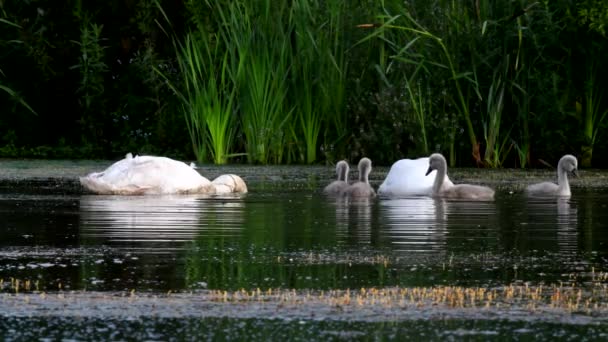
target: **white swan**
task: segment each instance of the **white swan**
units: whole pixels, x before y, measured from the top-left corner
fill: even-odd
[[[342,193],[348,186],[348,180],[349,166],[346,161],[342,160],[337,163],[336,166],[337,179],[328,185],[323,189],[324,193],[332,195],[336,195]]]
[[[447,174],[447,163],[444,157],[439,153],[433,153],[429,159],[429,166],[426,175],[429,175],[433,170],[437,170],[437,174],[433,186],[432,196],[456,199],[479,200],[493,200],[495,192],[491,188],[483,186],[466,184],[459,184],[445,187],[444,180]]]
[[[179,161],[164,157],[150,156],[133,156],[129,152],[125,158],[115,163],[102,172],[91,173],[80,178],[80,183],[87,189],[98,194],[131,195],[185,194],[190,193],[247,193],[247,188],[244,182],[238,175],[222,175],[211,182],[196,171],[193,167]]]
[[[557,170],[558,180],[557,184],[550,182],[545,182],[529,185],[526,189],[526,193],[531,196],[550,197],[567,197],[571,196],[571,192],[567,174],[570,173],[577,175],[577,159],[572,155],[566,154],[559,160]]]
[[[359,162],[358,166],[359,174],[359,180],[351,185],[350,185],[343,191],[342,195],[350,197],[357,197],[361,198],[366,197],[373,197],[376,195],[374,190],[369,183],[369,175],[372,169],[371,160],[368,158],[362,158]]]
[[[429,157],[415,159],[404,159],[396,161],[391,167],[385,179],[378,189],[378,194],[383,197],[402,197],[422,195],[431,196],[433,186],[437,173],[433,170],[429,176],[423,176],[427,170],[429,165]],[[448,187],[454,185],[446,174],[444,181],[444,186]]]

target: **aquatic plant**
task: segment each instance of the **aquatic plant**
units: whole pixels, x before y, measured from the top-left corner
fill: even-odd
[[[379,37],[382,33],[388,30],[395,30],[404,32],[406,36],[401,38],[409,39],[409,43],[405,44],[392,58],[403,63],[411,64],[427,73],[431,73],[430,67],[437,67],[448,71],[456,93],[456,107],[462,118],[465,122],[470,143],[473,148],[473,155],[476,160],[481,160],[478,149],[478,144],[470,113],[469,105],[464,95],[461,84],[462,80],[467,81],[464,83],[471,84],[476,90],[478,85],[475,79],[470,77],[471,72],[460,72],[459,67],[453,60],[453,55],[449,50],[443,39],[429,31],[413,18],[408,11],[402,14],[386,17],[383,25],[375,29],[375,31],[360,41],[359,44],[368,40]],[[437,44],[440,54],[433,54],[433,52],[421,55],[420,51],[425,49],[415,49],[416,45],[424,44],[425,39]],[[404,19],[403,23],[395,24],[396,20]],[[396,42],[390,42],[394,45],[399,46],[400,44]],[[413,37],[408,38],[409,33]]]
[[[430,106],[428,102],[429,102],[429,97],[424,94],[421,88],[421,85],[418,81],[417,87],[413,89],[412,81],[405,77],[406,87],[409,97],[410,103],[416,118],[416,120],[419,126],[421,139],[422,143],[422,147],[421,152],[428,156],[429,152],[427,137],[426,122],[425,124],[426,119],[429,115]],[[412,74],[416,76],[416,73]]]
[[[305,162],[310,164],[317,160],[318,141],[320,137],[321,130],[325,128],[324,138],[340,140],[346,134],[345,129],[346,121],[344,117],[345,80],[344,47],[341,41],[342,31],[342,17],[345,5],[338,1],[329,1],[323,4],[307,0],[299,0],[293,2],[289,19],[293,27],[293,41],[294,47],[290,71],[291,85],[289,100],[292,101],[299,124],[296,129],[304,138],[305,146],[303,153]],[[318,21],[320,13],[326,13],[329,19]],[[326,133],[330,131],[335,131],[334,138]]]
[[[0,83],[0,90],[1,90],[8,94],[10,98],[16,100],[23,106],[28,109],[31,113],[36,115],[36,113],[27,103],[23,98],[21,98],[17,92],[9,87]],[[19,29],[22,27],[12,22],[2,18],[0,18],[0,24],[5,24]],[[0,75],[4,76],[4,74],[1,68],[0,69]],[[15,43],[14,40],[13,43]]]
[[[211,6],[219,16],[218,39],[227,50],[229,73],[237,91],[242,132],[245,138],[245,148],[248,161],[266,164],[272,160],[276,163],[281,161],[285,150],[287,137],[285,124],[291,116],[292,110],[285,101],[287,97],[291,49],[289,32],[284,25],[285,5],[276,6],[272,1],[267,0],[255,6],[247,2],[233,2],[227,5],[216,1]]]
[[[104,81],[105,74],[108,70],[108,66],[104,62],[105,56],[103,51],[107,48],[102,44],[105,40],[102,36],[103,26],[91,21],[85,14],[80,29],[80,41],[71,41],[79,46],[81,55],[78,63],[70,68],[79,70],[80,76],[80,85],[78,89],[79,99],[79,103],[84,113],[82,119],[85,130],[93,139],[97,138],[98,124],[97,126],[98,117],[97,113],[103,112],[103,104],[105,100],[102,96],[105,88]],[[84,132],[83,136],[88,135]]]
[[[186,36],[184,44],[180,48],[178,58],[180,68],[182,72],[184,87],[186,95],[182,95],[185,117],[195,153],[199,161],[205,161],[209,153],[214,164],[225,164],[230,156],[230,149],[236,132],[235,117],[233,103],[236,91],[227,74],[227,55],[219,51],[220,47],[216,43],[213,47],[204,31],[197,34],[190,34]]]
[[[584,140],[582,146],[581,167],[591,167],[594,146],[596,142],[600,128],[608,112],[608,108],[602,105],[602,91],[597,80],[597,76],[598,66],[592,62],[587,66],[587,70],[584,89],[584,95],[582,103],[577,103],[576,111],[578,116],[583,123],[583,136]]]
[[[495,73],[492,83],[488,91],[488,95],[486,99],[486,119],[483,126],[484,130],[484,138],[486,142],[486,149],[484,155],[484,161],[488,166],[496,168],[501,166],[510,149],[506,144],[510,141],[508,134],[499,142],[500,130],[502,123],[502,114],[504,107],[505,84],[502,79],[502,76]],[[508,56],[506,56],[506,65],[508,65]]]

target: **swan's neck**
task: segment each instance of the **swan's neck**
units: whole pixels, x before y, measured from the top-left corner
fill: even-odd
[[[433,185],[433,194],[435,195],[439,194],[440,191],[445,179],[446,175],[446,165],[440,165],[436,170],[436,174],[435,179]]]
[[[558,173],[558,193],[561,194],[570,194],[570,188],[568,179],[567,172],[564,168],[559,168]]]

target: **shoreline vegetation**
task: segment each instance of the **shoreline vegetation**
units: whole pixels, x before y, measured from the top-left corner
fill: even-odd
[[[76,0],[59,4],[36,1],[0,3],[0,103],[4,103],[0,124],[0,158],[81,159],[118,159],[126,153],[160,155],[207,164],[333,164],[344,158],[352,163],[367,156],[377,165],[389,166],[398,159],[427,156],[436,151],[445,155],[450,167],[511,168],[535,168],[555,164],[564,153],[576,155],[582,168],[608,168],[608,83],[608,66],[600,62],[608,52],[608,4],[599,0],[519,1],[495,4],[478,1],[361,1],[348,4],[338,0],[248,1],[133,1],[87,2]]]

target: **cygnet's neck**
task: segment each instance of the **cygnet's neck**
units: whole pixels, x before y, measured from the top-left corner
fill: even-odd
[[[338,180],[345,181],[343,182],[348,182],[348,176],[349,168],[347,164],[343,163],[339,165],[338,172]]]
[[[362,164],[360,168],[359,166],[359,181],[368,184],[369,182],[370,166],[367,164]]]
[[[567,172],[567,170],[560,165],[559,164],[558,171],[558,193],[561,194],[570,194],[570,189],[568,177]]]
[[[437,174],[436,174],[433,186],[433,194],[437,195],[440,191],[441,187],[443,184],[446,176],[447,170],[446,171],[447,168],[445,160],[444,160],[436,166],[438,167],[434,170],[436,170]]]

